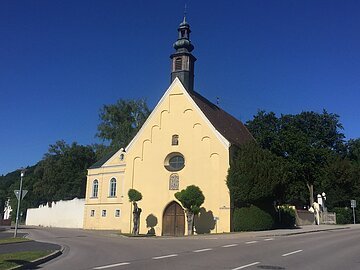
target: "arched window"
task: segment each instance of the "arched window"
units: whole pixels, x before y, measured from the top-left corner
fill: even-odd
[[[176,58],[175,61],[175,71],[180,70],[182,70],[182,58]]]
[[[179,190],[179,175],[176,173],[174,173],[170,175],[169,184],[169,190]]]
[[[173,135],[172,138],[172,145],[178,145],[179,143],[179,136],[177,135]]]
[[[110,181],[110,187],[109,196],[111,197],[115,197],[116,195],[116,179],[114,178],[113,177]]]
[[[92,191],[92,196],[93,198],[97,198],[98,196],[98,186],[99,188],[98,180],[95,179],[93,182]]]

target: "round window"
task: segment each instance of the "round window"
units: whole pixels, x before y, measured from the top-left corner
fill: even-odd
[[[183,155],[179,153],[171,153],[166,157],[164,166],[165,166],[166,169],[170,171],[178,171],[184,168],[185,164],[185,161]]]

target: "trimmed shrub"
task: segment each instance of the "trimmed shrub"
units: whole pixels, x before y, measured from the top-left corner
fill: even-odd
[[[353,219],[352,210],[351,208],[335,207],[333,210],[336,214],[336,220],[337,224],[348,224],[353,223]]]
[[[278,220],[277,227],[282,228],[294,228],[296,223],[296,214],[294,209],[286,205],[282,206],[278,209]]]
[[[256,231],[273,229],[274,225],[274,221],[271,215],[263,210],[252,204],[250,207],[235,208],[233,219],[234,225],[234,231]]]

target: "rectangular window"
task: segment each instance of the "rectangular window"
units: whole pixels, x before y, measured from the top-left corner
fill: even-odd
[[[102,217],[106,217],[106,210],[102,210]]]
[[[91,210],[90,215],[92,217],[96,216],[95,215],[95,210]]]
[[[172,145],[179,145],[179,136],[177,135],[173,135],[172,138]]]
[[[120,217],[120,209],[116,209],[115,212],[115,217]]]

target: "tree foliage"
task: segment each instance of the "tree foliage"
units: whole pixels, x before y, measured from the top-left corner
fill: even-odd
[[[28,190],[28,192],[21,204],[20,212],[26,213],[27,208],[37,207],[41,204],[59,200],[72,199],[76,197],[81,198],[85,198],[85,193],[87,169],[96,161],[94,152],[90,146],[84,146],[73,143],[69,145],[63,141],[59,141],[54,144],[49,146],[49,150],[38,164],[27,168],[23,180],[23,189]],[[15,171],[0,177],[0,185],[2,192],[0,192],[0,201],[2,203],[9,196],[12,208],[16,210],[17,200],[14,194],[13,190],[18,190],[20,183],[20,170]]]
[[[135,189],[129,189],[128,193],[129,201],[132,202],[136,202],[142,200],[142,194],[138,191]]]
[[[101,122],[98,126],[98,131],[97,136],[105,141],[110,142],[110,150],[117,150],[122,147],[126,147],[127,145],[136,134],[150,114],[150,110],[147,105],[145,99],[129,100],[119,99],[116,104],[104,105],[99,114]]]
[[[180,201],[184,208],[190,211],[195,214],[198,214],[200,210],[200,206],[204,203],[205,198],[200,188],[194,185],[189,185],[186,189],[182,190],[179,192],[175,193],[175,197]]]
[[[188,231],[188,235],[192,235],[194,232],[194,215],[197,215],[200,211],[200,207],[204,202],[205,198],[200,188],[194,185],[189,185],[191,186],[186,187],[186,189],[182,190],[179,192],[175,193],[175,198],[179,200],[185,209],[185,212],[187,217]]]
[[[228,173],[227,181],[227,185],[230,191],[231,196],[235,205],[239,206],[250,203],[255,203],[263,201],[267,201],[271,203],[276,199],[279,199],[282,193],[282,186],[286,178],[286,162],[269,151],[260,147],[255,143],[249,143],[239,148],[234,157]]]
[[[356,163],[360,163],[360,138],[356,139],[351,139],[347,142],[346,147],[347,145],[347,157],[352,161]]]
[[[48,152],[45,154],[43,159],[36,168],[35,173],[39,180],[34,185],[34,192],[42,196],[43,201],[47,202],[51,201],[68,199],[72,199],[76,197],[84,198],[85,194],[87,170],[95,161],[95,155],[91,147],[78,145],[77,143],[73,143],[70,145],[66,144],[65,141],[57,141],[54,145],[50,145]]]
[[[308,190],[309,203],[312,204],[314,195],[314,186],[320,186],[320,184],[326,174],[326,167],[332,153],[340,154],[345,151],[344,144],[344,135],[341,131],[343,128],[339,120],[339,116],[328,112],[324,110],[322,113],[311,112],[304,112],[294,115],[282,115],[278,118],[273,112],[267,113],[260,110],[253,120],[247,122],[248,127],[261,147],[269,150],[278,156],[283,158],[288,161],[290,170],[293,174],[294,178],[288,180],[295,183],[303,182]],[[296,200],[296,197],[290,199]]]

